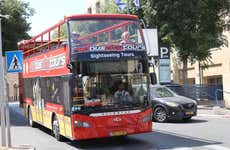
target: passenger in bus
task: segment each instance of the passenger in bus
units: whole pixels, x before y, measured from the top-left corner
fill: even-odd
[[[119,43],[122,44],[132,43],[130,40],[129,32],[125,31],[127,32],[122,33],[121,37],[122,41]]]
[[[120,103],[124,104],[130,101],[130,97],[129,92],[125,91],[125,86],[123,82],[119,82],[118,86],[118,90],[114,93],[114,96],[117,102],[122,102]]]
[[[73,31],[72,34],[72,42],[77,45],[80,45],[81,43],[80,39],[79,41],[80,34],[76,33],[78,32]]]

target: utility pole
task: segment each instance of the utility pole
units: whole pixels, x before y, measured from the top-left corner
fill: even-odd
[[[2,145],[3,147],[6,146],[6,102],[7,98],[6,85],[6,80],[5,71],[4,67],[5,69],[4,61],[2,53],[2,37],[1,24],[1,20],[5,18],[6,19],[10,18],[9,17],[9,15],[1,15],[0,13],[0,86],[3,88],[0,88],[0,104],[1,110],[0,108],[1,112],[1,133]]]

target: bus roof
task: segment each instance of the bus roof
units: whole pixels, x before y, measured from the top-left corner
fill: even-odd
[[[71,19],[87,19],[100,18],[104,18],[108,19],[109,18],[124,19],[132,19],[136,20],[138,17],[134,15],[124,14],[80,14],[76,15],[67,16],[64,18],[68,20]]]

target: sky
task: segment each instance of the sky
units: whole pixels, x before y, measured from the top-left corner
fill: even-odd
[[[64,19],[64,16],[66,16],[74,14],[81,14],[86,13],[87,4],[88,0],[23,0],[24,2],[28,2],[30,3],[30,7],[35,9],[35,14],[27,20],[29,21],[27,22],[31,23],[31,30],[28,32],[30,36],[33,36],[38,34],[47,29],[53,25]]]

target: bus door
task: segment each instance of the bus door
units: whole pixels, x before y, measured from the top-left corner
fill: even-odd
[[[42,92],[41,89],[41,80],[38,76],[38,78],[35,78],[35,80],[33,84],[33,96],[35,108],[36,117],[37,119],[36,121],[42,124],[43,124],[43,117],[44,103],[44,99],[42,99],[41,92]]]
[[[70,89],[69,82],[73,82],[74,81],[69,81],[69,79],[70,78],[66,77],[62,80],[64,80],[63,83],[63,91],[64,107],[64,124],[65,136],[70,137],[72,137],[72,131],[71,116],[70,118],[71,114],[71,104],[70,99],[71,101],[70,96]]]

